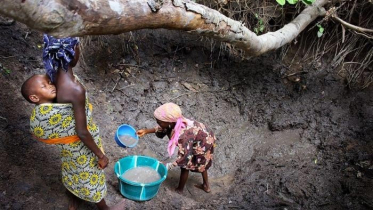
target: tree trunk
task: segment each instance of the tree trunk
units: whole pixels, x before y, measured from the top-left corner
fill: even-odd
[[[324,13],[323,7],[327,2],[327,0],[317,0],[312,6],[308,7],[303,11],[290,23],[286,25],[281,29],[275,32],[271,32],[258,36],[239,22],[228,18],[217,11],[187,0],[100,0],[94,1],[80,0],[1,0],[0,14],[14,19],[25,24],[31,28],[59,37],[92,35],[115,34],[142,29],[150,29],[161,28],[185,31],[214,38],[221,41],[231,43],[237,47],[244,50],[247,56],[255,56],[278,48],[290,42],[307,26],[320,15]]]

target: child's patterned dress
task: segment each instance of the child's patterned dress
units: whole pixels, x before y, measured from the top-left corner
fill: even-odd
[[[177,145],[179,148],[176,162],[179,167],[195,172],[203,172],[208,169],[209,169],[212,164],[214,148],[216,144],[216,138],[214,134],[211,129],[207,128],[204,124],[196,121],[188,120],[190,122],[185,128],[181,129],[180,134]],[[170,138],[173,134],[170,129],[163,130],[158,126],[154,129],[156,129],[156,135],[162,139],[166,134]]]

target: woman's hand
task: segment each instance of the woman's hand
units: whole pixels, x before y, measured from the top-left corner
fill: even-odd
[[[139,129],[136,133],[139,137],[143,137],[146,133],[147,135],[147,133],[146,129],[142,129],[140,131]]]
[[[106,155],[103,155],[102,157],[98,159],[98,166],[101,170],[102,169],[106,168],[109,162],[109,160]]]

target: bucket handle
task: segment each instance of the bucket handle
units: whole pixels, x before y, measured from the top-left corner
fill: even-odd
[[[117,164],[117,166],[118,170],[115,171],[118,171],[116,173],[118,179],[120,176],[120,174],[118,172],[120,172],[120,164]],[[118,167],[119,167],[119,168],[118,169]]]

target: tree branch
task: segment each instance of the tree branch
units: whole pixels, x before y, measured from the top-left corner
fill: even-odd
[[[358,32],[365,33],[373,33],[373,29],[369,29],[360,27],[349,23],[341,19],[335,14],[334,13],[331,17],[338,22],[347,28],[351,29]]]
[[[237,47],[244,50],[247,56],[259,55],[279,48],[284,45],[289,43],[303,30],[320,15],[326,11],[322,8],[329,0],[317,0],[313,5],[308,7],[299,14],[295,19],[278,31],[268,33],[258,36],[247,28],[240,22],[231,19],[212,9],[188,0],[100,0],[93,1],[79,0],[1,0],[0,14],[14,19],[25,24],[31,28],[59,37],[110,34],[118,34],[135,30],[161,28],[186,31],[192,33],[204,36],[208,36],[224,42],[232,43]]]

